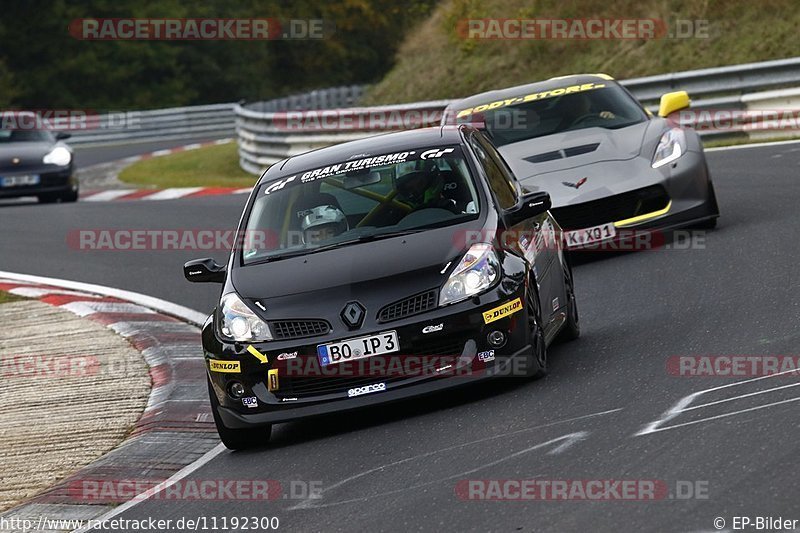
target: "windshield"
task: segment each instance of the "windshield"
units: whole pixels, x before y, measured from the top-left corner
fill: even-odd
[[[49,132],[42,130],[20,130],[0,129],[0,143],[25,142],[30,142],[53,141],[53,137]]]
[[[644,121],[648,118],[637,102],[621,88],[613,84],[583,84],[575,88],[586,88],[569,94],[570,87],[561,90],[561,94],[551,96],[552,91],[527,95],[505,101],[520,101],[521,103],[499,107],[489,110],[479,112],[486,129],[495,145],[500,146],[557,133],[595,127],[614,129],[625,127]],[[460,114],[459,120],[476,120],[476,118]]]
[[[261,185],[246,223],[242,256],[245,264],[267,259],[299,255],[346,245],[453,224],[476,217],[479,210],[478,196],[462,152],[458,146],[445,146],[349,159],[281,178]]]

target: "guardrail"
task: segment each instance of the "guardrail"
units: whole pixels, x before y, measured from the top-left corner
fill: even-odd
[[[234,103],[182,107],[143,111],[130,111],[86,116],[86,128],[65,130],[73,135],[68,143],[75,145],[123,143],[178,139],[232,137],[235,131]]]

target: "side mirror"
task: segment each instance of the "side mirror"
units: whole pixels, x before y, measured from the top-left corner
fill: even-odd
[[[189,261],[185,263],[183,268],[185,277],[189,282],[206,283],[223,283],[225,279],[226,267],[217,263],[213,258],[202,258]]]
[[[64,140],[69,138],[72,137],[72,133],[62,132],[60,131],[55,134],[55,139],[58,140]]]
[[[550,195],[544,191],[525,193],[515,206],[506,211],[505,215],[510,226],[515,225],[535,216],[539,215],[550,209],[552,205]]]
[[[688,108],[690,104],[690,99],[688,93],[685,91],[679,91],[667,93],[661,96],[658,114],[661,117],[667,117],[673,112]]]

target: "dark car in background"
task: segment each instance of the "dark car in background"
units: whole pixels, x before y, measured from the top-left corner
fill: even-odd
[[[576,249],[601,246],[606,243],[686,226],[715,227],[719,211],[701,140],[695,130],[683,127],[668,116],[688,107],[690,102],[686,91],[663,94],[657,117],[648,111],[621,85],[604,73],[556,77],[546,81],[478,94],[450,104],[442,119],[444,124],[471,123],[484,130],[525,186],[532,190],[547,190],[552,198],[554,216],[564,229],[567,248]]]
[[[0,198],[35,196],[42,203],[61,202],[73,202],[78,199],[79,189],[78,181],[73,175],[73,154],[71,149],[64,141],[70,134],[60,132],[54,133],[44,129],[0,129]]]
[[[202,339],[208,371],[210,396],[216,427],[225,446],[235,449],[261,445],[267,441],[274,423],[399,400],[499,375],[543,376],[547,369],[547,346],[558,337],[569,339],[579,336],[578,315],[570,266],[562,249],[560,229],[550,214],[548,193],[526,191],[482,132],[468,126],[417,130],[383,135],[313,151],[273,164],[261,177],[247,203],[239,227],[241,238],[224,267],[209,259],[192,260],[183,267],[188,281],[223,283],[219,304],[203,328]]]

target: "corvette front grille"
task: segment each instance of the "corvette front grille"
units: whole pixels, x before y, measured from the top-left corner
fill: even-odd
[[[411,316],[433,309],[437,306],[437,291],[434,289],[404,299],[386,306],[379,311],[378,316],[378,321],[383,323],[401,319],[406,317]]]
[[[317,336],[326,334],[331,330],[331,326],[327,321],[319,319],[302,319],[298,320],[290,320],[270,321],[269,325],[275,339],[278,340],[285,340],[294,339]]]
[[[561,227],[569,230],[585,228],[630,218],[660,210],[666,207],[670,200],[669,196],[663,186],[659,185],[647,187],[592,201],[550,209],[553,215]]]

